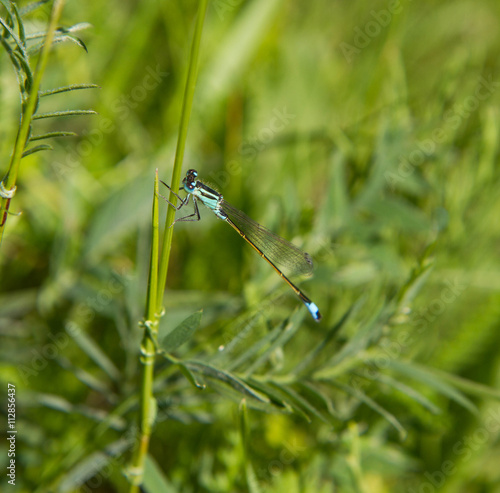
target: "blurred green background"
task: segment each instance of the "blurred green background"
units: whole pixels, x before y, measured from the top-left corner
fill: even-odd
[[[160,415],[151,440],[147,491],[220,492],[250,491],[329,492],[500,492],[499,318],[500,312],[500,171],[498,165],[500,90],[500,4],[494,0],[362,2],[279,0],[215,0],[210,2],[204,28],[198,78],[184,162],[240,210],[310,253],[315,261],[314,277],[299,284],[323,312],[323,322],[315,324],[285,283],[226,225],[205,208],[202,222],[176,224],[161,329],[165,334],[193,312],[203,308],[201,328],[175,353],[236,374],[274,401],[263,407],[248,397],[249,441],[244,453],[238,414],[242,393],[219,378],[205,376],[206,390],[194,389],[176,368],[158,360],[156,393]],[[154,169],[170,183],[188,59],[197,8],[195,1],[68,2],[64,9],[62,25],[89,22],[93,27],[78,33],[89,53],[72,44],[58,45],[52,52],[42,89],[77,83],[98,83],[100,90],[66,93],[41,101],[40,111],[92,107],[99,115],[35,122],[36,131],[75,130],[80,136],[51,142],[55,150],[23,158],[12,212],[0,252],[1,387],[14,382],[17,390],[17,479],[19,491],[127,491],[121,470],[129,450],[126,434],[134,428],[140,367],[139,348],[147,282]],[[19,101],[15,75],[5,51],[0,48],[0,155],[5,173],[18,125]],[[27,32],[46,29],[50,2],[25,19]],[[6,468],[7,456],[2,448],[0,462]]]

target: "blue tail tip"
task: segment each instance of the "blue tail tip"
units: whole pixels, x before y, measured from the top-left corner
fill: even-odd
[[[307,308],[311,314],[314,319],[318,322],[322,319],[322,315],[320,314],[319,309],[313,302],[311,302],[305,304]]]

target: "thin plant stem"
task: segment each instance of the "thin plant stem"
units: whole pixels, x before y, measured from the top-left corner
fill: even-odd
[[[192,43],[187,77],[182,108],[180,126],[171,181],[171,190],[169,196],[169,200],[173,205],[177,205],[177,197],[172,192],[179,188],[186,140],[193,99],[196,83],[199,52],[202,30],[207,7],[207,0],[200,0],[198,15]],[[161,312],[163,308],[163,296],[167,278],[168,266],[173,234],[173,224],[176,210],[172,207],[168,207],[167,211],[160,263],[158,291],[157,296],[157,312]]]
[[[25,109],[22,115],[21,124],[17,134],[13,152],[7,173],[2,182],[5,190],[13,190],[16,185],[20,161],[23,155],[31,124],[38,100],[38,93],[47,64],[50,50],[54,37],[55,32],[64,6],[64,0],[55,0],[53,6],[44,45],[41,50],[34,76],[33,82]],[[0,205],[0,245],[2,240],[11,198],[2,198]]]
[[[140,399],[139,430],[136,446],[128,472],[131,493],[138,492],[143,480],[145,459],[147,454],[154,417],[156,404],[153,394],[154,361],[157,344],[157,331],[159,320],[163,311],[163,296],[166,283],[173,232],[173,224],[175,216],[175,208],[168,207],[162,246],[162,252],[158,267],[158,174],[156,174],[155,185],[155,195],[153,205],[153,241],[151,253],[151,266],[145,315],[145,331],[141,346],[143,369]],[[171,182],[173,190],[177,189],[180,182],[184,152],[196,81],[199,54],[203,25],[207,7],[207,0],[200,0],[198,14],[191,49],[186,83],[181,114],[180,126]],[[171,190],[169,198],[170,202],[175,205],[178,199]]]
[[[153,320],[157,317],[156,308],[156,304],[158,284],[158,272],[159,250],[159,214],[158,207],[159,185],[158,168],[155,174],[154,191],[152,217],[152,236],[151,257],[146,304],[146,311],[145,315],[147,320]]]
[[[158,189],[158,171],[156,169],[152,213],[152,236],[150,268],[145,312],[144,331],[141,347],[142,376],[141,383],[138,439],[137,439],[133,456],[127,472],[131,485],[130,491],[138,491],[138,487],[142,482],[144,470],[144,462],[147,454],[156,405],[153,395],[153,373],[156,349],[158,321],[159,316],[155,312],[158,282],[159,234]]]

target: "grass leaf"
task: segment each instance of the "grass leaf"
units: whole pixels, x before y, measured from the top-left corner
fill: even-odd
[[[163,349],[168,352],[172,352],[190,339],[201,323],[202,314],[203,310],[199,310],[188,317],[179,325],[163,338],[160,344]]]
[[[149,453],[146,457],[145,464],[144,479],[143,488],[149,493],[175,493],[179,490],[173,486],[169,481],[163,471],[152,456]]]
[[[44,97],[65,92],[69,92],[75,90],[100,88],[100,86],[96,84],[73,84],[71,85],[65,86],[47,90],[42,91],[38,92],[40,97]]]
[[[453,400],[474,414],[477,414],[478,411],[475,405],[460,392],[446,382],[440,377],[430,368],[426,368],[414,362],[406,362],[390,359],[388,365],[390,368],[399,374],[418,381],[428,387],[433,388],[441,394]]]
[[[47,139],[51,138],[64,137],[71,137],[79,135],[74,132],[59,131],[55,131],[53,132],[48,132],[43,134],[35,135],[34,135],[29,138],[29,142],[30,142]]]
[[[207,377],[213,378],[230,385],[233,389],[242,394],[265,403],[269,403],[269,398],[254,390],[241,379],[238,377],[228,372],[199,361],[185,361],[184,364],[190,371],[198,372]]]
[[[31,148],[26,149],[23,153],[22,156],[23,158],[31,154],[33,154],[40,151],[48,150],[52,150],[53,149],[50,145],[44,144],[40,144],[42,145],[35,146]]]
[[[41,113],[34,115],[33,120],[37,120],[49,118],[68,116],[91,115],[97,115],[98,113],[93,110],[67,110],[65,111],[57,111],[51,112]]]
[[[117,381],[120,379],[121,375],[119,371],[113,363],[101,348],[92,338],[81,329],[73,330],[67,327],[67,333],[71,336],[82,351],[86,354],[113,380]]]

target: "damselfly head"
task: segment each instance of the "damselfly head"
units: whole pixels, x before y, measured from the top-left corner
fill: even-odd
[[[192,169],[189,169],[186,174],[185,178],[183,180],[183,184],[185,189],[189,191],[192,191],[195,187],[197,179],[198,174],[196,170]]]

